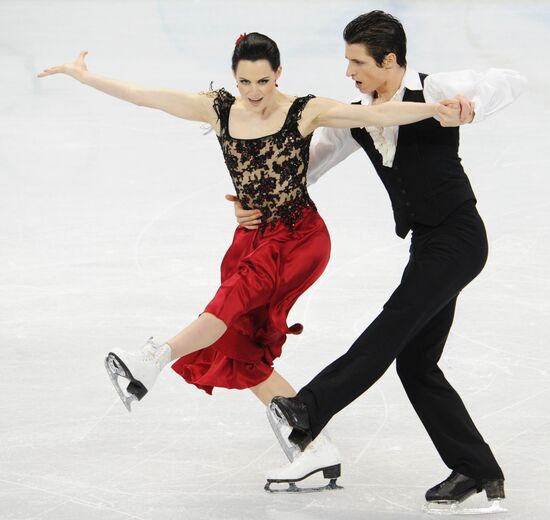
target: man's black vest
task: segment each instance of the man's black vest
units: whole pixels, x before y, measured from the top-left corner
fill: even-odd
[[[361,145],[368,155],[389,194],[393,209],[397,235],[404,239],[415,223],[435,226],[441,223],[449,214],[466,200],[475,199],[470,183],[464,171],[458,154],[459,140],[459,127],[443,128],[436,119],[431,118],[419,122],[399,127],[396,152],[392,167],[383,166],[382,157],[375,147],[372,138],[364,128],[351,129],[352,136]],[[414,91],[406,89],[402,101],[425,102],[422,90]],[[427,74],[420,74],[422,86]]]

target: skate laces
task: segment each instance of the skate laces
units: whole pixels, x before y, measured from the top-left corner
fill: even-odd
[[[154,363],[156,367],[160,370],[164,367],[161,361],[162,354],[161,349],[161,345],[153,341],[153,337],[150,337],[142,349],[143,357],[143,361],[149,362],[149,361]]]

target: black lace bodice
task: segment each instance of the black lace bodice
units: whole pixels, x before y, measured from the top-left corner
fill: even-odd
[[[258,209],[262,211],[262,223],[259,229],[263,231],[270,222],[273,226],[278,218],[292,231],[295,222],[301,218],[305,207],[316,208],[307,191],[306,171],[308,167],[311,136],[303,137],[298,130],[298,124],[303,110],[309,100],[315,96],[310,95],[296,98],[290,107],[282,128],[274,134],[257,138],[247,139],[232,138],[228,128],[230,110],[236,98],[222,88],[209,94],[214,96],[214,107],[220,122],[220,133],[218,137],[237,195],[245,209]]]

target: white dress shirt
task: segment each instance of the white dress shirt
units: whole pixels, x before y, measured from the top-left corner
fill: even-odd
[[[432,103],[461,94],[475,102],[475,116],[473,122],[478,122],[513,102],[524,91],[527,82],[525,77],[513,70],[501,69],[490,69],[483,74],[470,70],[432,74],[425,78],[423,93],[426,102]],[[332,128],[325,128],[315,133],[310,148],[310,158],[307,176],[308,185],[315,183],[321,176],[361,147],[352,136],[350,129]],[[371,136],[375,146],[381,155],[385,166],[392,166],[396,150],[399,126],[382,128],[378,127],[365,127]],[[422,90],[422,84],[418,72],[407,67],[400,87],[392,98],[392,101],[402,101],[406,89],[413,90]],[[372,105],[373,98],[371,94],[363,94],[360,99],[362,105]]]

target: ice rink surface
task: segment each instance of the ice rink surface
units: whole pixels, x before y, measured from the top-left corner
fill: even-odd
[[[250,392],[219,390],[211,398],[166,369],[152,393],[128,415],[104,373],[103,357],[111,347],[139,348],[150,335],[166,340],[200,313],[217,288],[219,265],[235,226],[232,206],[222,197],[233,190],[214,134],[204,136],[199,125],[107,97],[64,76],[35,79],[42,68],[74,59],[80,50],[89,50],[88,68],[96,73],[141,84],[196,91],[223,86],[236,93],[229,62],[237,35],[256,30],[272,36],[280,46],[284,71],[279,88],[291,94],[313,93],[347,101],[358,95],[346,74],[341,30],[354,16],[378,7],[399,17],[408,33],[408,64],[423,72],[499,67],[519,70],[529,78],[529,90],[509,109],[461,130],[461,153],[489,233],[490,258],[482,274],[461,293],[454,326],[441,363],[505,470],[507,491],[508,520],[542,520],[550,517],[550,395],[548,339],[550,275],[550,160],[548,156],[550,1],[311,1],[0,1],[0,520],[173,520],[177,519],[386,520],[429,518],[421,510],[425,490],[449,475],[406,398],[392,366],[377,385],[333,419],[329,428],[343,455],[343,491],[295,496],[270,496],[263,491],[265,470],[285,462],[266,420],[262,406]],[[357,152],[310,189],[334,240],[332,258],[325,275],[297,302],[288,321],[304,323],[304,334],[289,338],[277,368],[298,388],[345,350],[376,315],[396,285],[407,260],[408,242],[395,237],[388,197],[363,152]]]

